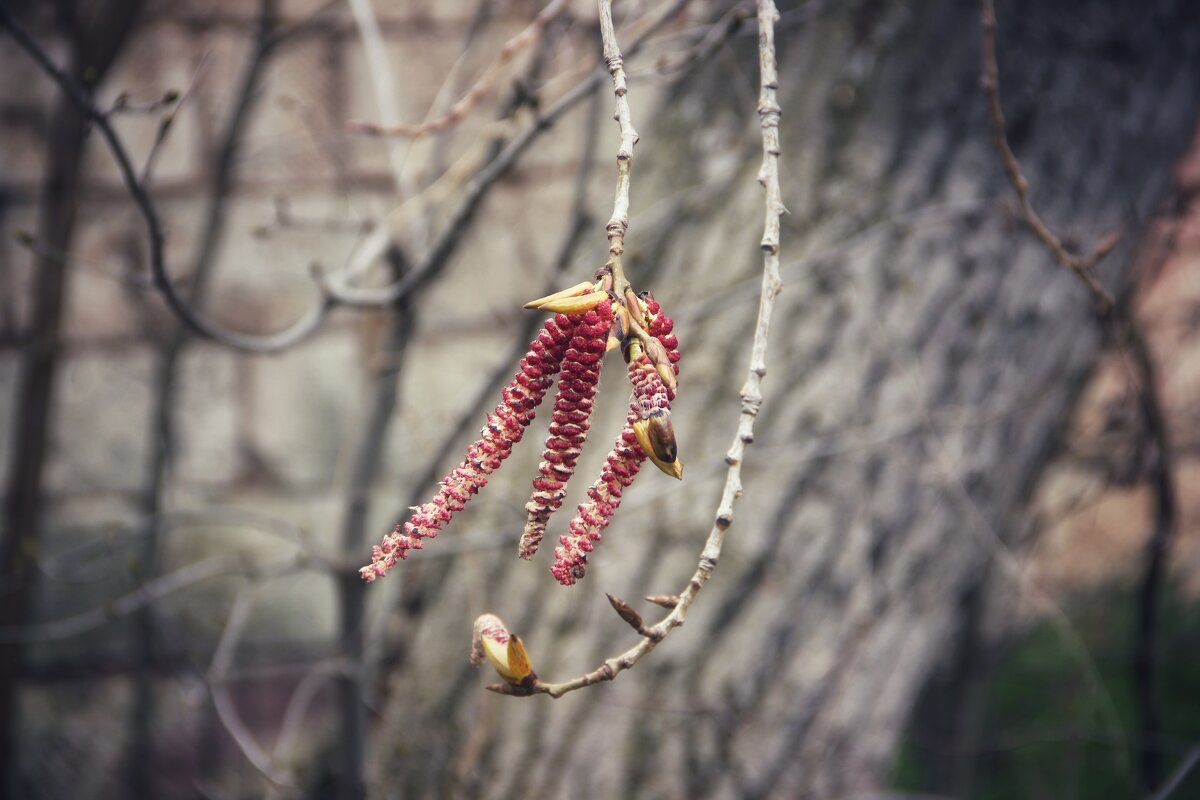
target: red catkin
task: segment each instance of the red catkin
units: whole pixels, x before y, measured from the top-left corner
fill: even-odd
[[[588,434],[595,393],[598,387],[601,366],[613,313],[611,301],[604,301],[593,310],[586,313],[575,327],[564,357],[551,425],[539,469],[539,476],[533,480],[533,493],[526,505],[527,521],[519,546],[519,557],[527,559],[533,556],[543,538],[548,519],[561,505],[566,493],[566,484],[574,472],[577,460]]]
[[[569,586],[584,577],[588,555],[601,538],[601,531],[607,527],[620,504],[623,491],[631,484],[647,456],[638,444],[631,425],[640,418],[636,400],[630,406],[625,426],[607,457],[599,477],[587,491],[589,500],[578,506],[576,515],[569,524],[568,532],[559,538],[559,546],[555,548],[556,560],[550,571],[561,585]],[[630,365],[630,376],[632,381],[636,362]]]
[[[487,482],[488,477],[511,452],[513,445],[520,440],[564,359],[579,320],[560,314],[547,321],[521,362],[519,371],[502,393],[502,401],[488,417],[479,439],[468,447],[464,460],[446,475],[433,498],[416,509],[408,521],[398,525],[372,550],[372,562],[358,571],[365,581],[370,582],[385,575],[398,561],[406,558],[408,551],[422,548],[424,539],[434,538],[445,525]]]
[[[679,367],[677,363],[680,359],[677,337],[673,335],[674,323],[673,319],[662,313],[660,303],[651,296],[644,297],[649,317],[648,333],[658,339],[667,352],[675,374],[679,375]],[[675,391],[667,387],[669,400],[674,400]]]

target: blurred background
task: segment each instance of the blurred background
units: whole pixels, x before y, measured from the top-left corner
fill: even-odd
[[[980,81],[980,8],[951,0],[783,0],[778,25],[782,121],[783,272],[761,412],[743,472],[745,489],[718,568],[681,629],[618,680],[555,699],[498,697],[466,659],[474,617],[496,612],[523,638],[543,679],[564,681],[635,642],[604,596],[611,591],[656,619],[642,595],[679,593],[693,571],[718,502],[750,349],[761,272],[757,42],[753,4],[728,0],[636,0],[615,4],[638,132],[626,269],[676,319],[683,357],[675,426],[687,472],[680,484],[651,469],[638,478],[576,587],[553,582],[548,551],[525,563],[514,555],[545,432],[539,421],[466,513],[383,580],[366,587],[356,575],[374,543],[432,491],[482,425],[542,319],[522,303],[587,278],[604,262],[618,138],[592,3],[513,0],[5,0],[0,8],[0,472],[5,500],[0,543],[0,796],[15,798],[631,798],[1097,798],[1200,797],[1200,349],[1200,9],[1190,0],[1000,0],[997,42],[1008,134],[1044,220],[1078,253],[1117,230],[1122,242],[1096,269],[1119,311],[1101,319],[1094,298],[1025,228],[995,150]],[[178,293],[211,324],[252,337],[235,347],[184,328],[153,281],[153,241],[100,129],[45,74],[30,46],[55,63],[113,127],[162,225],[165,266]],[[610,363],[577,482],[549,531],[557,537],[624,420],[625,381]],[[349,120],[418,126],[421,137],[373,137],[351,130]],[[313,279],[314,264],[353,302],[330,302]]]

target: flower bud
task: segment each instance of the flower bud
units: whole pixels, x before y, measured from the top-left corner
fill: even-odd
[[[519,637],[510,633],[502,621],[492,613],[479,616],[474,624],[470,662],[477,667],[487,658],[501,677],[511,684],[529,687],[536,683],[537,677],[533,670],[527,653]]]

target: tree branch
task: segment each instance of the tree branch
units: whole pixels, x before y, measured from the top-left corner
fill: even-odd
[[[4,7],[0,7],[0,25],[9,30],[18,44],[73,102],[82,114],[100,133],[117,164],[119,172],[143,219],[150,247],[150,265],[154,283],[175,315],[197,334],[238,350],[257,353],[277,352],[297,344],[320,327],[327,313],[337,301],[324,291],[323,298],[308,313],[287,329],[272,335],[251,335],[223,328],[207,319],[190,306],[186,298],[176,287],[168,274],[165,253],[165,236],[158,210],[132,163],[131,157],[113,127],[107,114],[98,109],[79,85],[63,71],[57,67],[46,53]]]
[[[403,295],[424,285],[439,273],[448,255],[462,238],[476,210],[489,190],[542,134],[551,128],[556,121],[594,91],[605,78],[606,71],[596,70],[575,85],[539,116],[536,122],[509,141],[469,182],[443,233],[420,264],[403,279],[391,285],[376,289],[353,288],[323,280],[321,289],[338,303],[358,307],[374,307],[390,305]],[[687,4],[688,0],[674,0],[651,18],[642,32],[626,50],[630,56],[639,51],[653,33]],[[389,241],[385,234],[374,243],[375,253],[381,253]]]
[[[763,275],[759,309],[747,378],[741,392],[742,404],[735,436],[725,459],[728,467],[725,483],[712,527],[700,556],[697,568],[678,598],[669,598],[675,604],[669,614],[653,626],[644,627],[645,633],[633,647],[605,661],[592,671],[560,683],[536,682],[529,688],[506,683],[488,686],[489,690],[512,696],[547,694],[555,698],[585,687],[614,679],[620,673],[631,668],[685,621],[689,609],[717,566],[726,534],[733,521],[733,506],[742,493],[741,466],[746,446],[754,440],[753,427],[762,403],[761,382],[766,374],[766,349],[775,301],[782,287],[779,271],[780,217],[786,210],[782,204],[778,165],[780,154],[779,127],[781,112],[777,97],[778,79],[774,34],[778,13],[773,0],[758,0],[757,15],[759,35],[760,89],[758,108],[762,136],[763,158],[757,178],[765,190],[765,217],[761,247],[763,254]],[[603,26],[603,10],[610,0],[600,0]],[[621,210],[619,199],[614,221]],[[614,69],[614,87],[618,84]]]
[[[1029,199],[1029,185],[1009,144],[1006,133],[1004,116],[999,95],[999,73],[996,55],[995,31],[997,26],[993,0],[981,0],[982,50],[982,86],[986,99],[993,132],[993,145],[999,154],[1007,177],[1017,196],[1020,216],[1032,232],[1046,247],[1060,264],[1075,273],[1099,302],[1103,312],[1110,312],[1114,305],[1112,297],[1091,272],[1094,266],[1117,246],[1120,240],[1120,231],[1113,231],[1103,237],[1088,256],[1079,256],[1069,252],[1061,241],[1040,218]]]
[[[273,784],[284,786],[295,785],[292,776],[274,766],[271,758],[259,744],[238,714],[226,687],[228,675],[239,643],[255,601],[256,587],[248,586],[239,591],[214,655],[207,677],[207,685],[219,720],[249,763]]]
[[[616,297],[623,298],[629,283],[624,274],[623,266],[624,238],[629,225],[630,189],[634,147],[640,139],[632,123],[623,57],[616,39],[611,8],[611,0],[599,0],[599,16],[604,59],[612,81],[615,100],[614,118],[618,123],[620,131],[620,140],[617,153],[617,181],[612,215],[606,226],[609,248],[609,257],[607,266],[613,277]]]
[[[550,24],[559,14],[566,5],[565,0],[552,0],[526,28],[505,43],[496,59],[480,76],[472,87],[440,117],[420,123],[411,124],[393,123],[385,119],[382,124],[359,120],[351,120],[348,125],[352,131],[376,136],[391,137],[420,138],[430,133],[447,130],[457,124],[476,108],[491,90],[501,69],[521,52],[537,42]],[[363,0],[352,0],[353,5]]]

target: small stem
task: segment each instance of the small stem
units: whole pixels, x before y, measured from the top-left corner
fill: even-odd
[[[617,153],[617,181],[612,215],[605,228],[609,245],[609,256],[606,266],[614,281],[614,292],[621,298],[630,285],[625,275],[623,262],[624,240],[629,224],[630,190],[634,148],[639,139],[632,122],[622,53],[617,42],[612,16],[611,0],[599,0],[599,15],[604,59],[612,79],[615,102],[614,118],[618,123],[620,131],[620,141]]]

